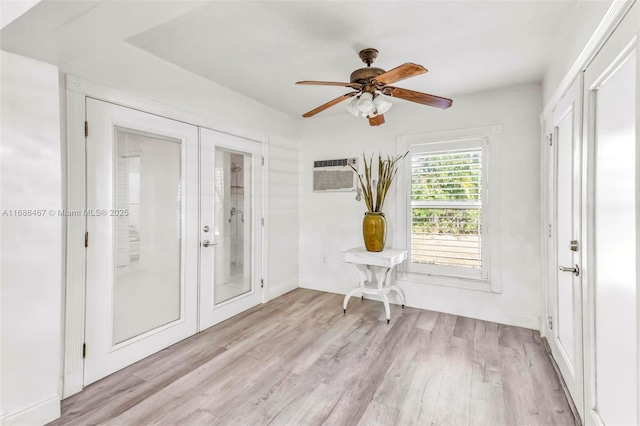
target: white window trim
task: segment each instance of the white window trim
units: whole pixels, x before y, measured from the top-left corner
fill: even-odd
[[[477,146],[477,140],[482,140],[483,156],[483,225],[484,231],[482,249],[482,255],[484,276],[472,276],[455,273],[455,268],[444,267],[442,274],[435,268],[431,268],[432,272],[410,270],[409,259],[399,266],[397,278],[398,282],[414,282],[498,293],[502,293],[501,274],[501,239],[499,222],[500,190],[500,146],[502,131],[502,124],[482,127],[431,133],[405,135],[397,137],[397,153],[402,154],[408,151],[413,152],[419,147],[429,145],[429,149],[458,149],[470,144]],[[402,161],[399,166],[396,182],[396,188],[398,196],[397,209],[398,231],[396,235],[396,246],[410,251],[410,235],[411,229],[409,215],[411,208],[410,186],[411,178],[411,161]]]

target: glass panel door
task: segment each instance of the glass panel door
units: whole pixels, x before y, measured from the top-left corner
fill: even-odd
[[[88,237],[87,257],[85,386],[197,332],[198,190],[198,131],[197,127],[93,99],[87,99],[87,119],[91,130],[87,139],[87,209],[86,214]]]
[[[204,329],[262,302],[261,280],[261,243],[262,239],[261,186],[261,144],[203,129],[201,133],[201,230],[200,329]]]

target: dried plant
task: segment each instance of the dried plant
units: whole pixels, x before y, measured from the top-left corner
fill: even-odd
[[[385,160],[379,153],[378,160],[378,180],[372,180],[373,168],[373,154],[368,160],[363,152],[364,174],[358,174],[359,179],[365,203],[369,212],[382,212],[385,199],[397,172],[398,162],[403,159],[408,155],[408,151],[404,154],[393,157],[387,156]],[[359,172],[352,166],[350,166],[357,174]]]

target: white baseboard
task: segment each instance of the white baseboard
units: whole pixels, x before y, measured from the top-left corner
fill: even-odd
[[[540,316],[501,311],[479,306],[464,305],[442,300],[427,298],[414,299],[407,295],[406,306],[415,308],[428,310],[487,321],[514,326],[537,330],[540,330],[541,321]],[[340,294],[345,294],[355,286],[336,283],[328,283],[304,279],[300,281],[300,287],[315,290]],[[390,303],[399,305],[400,302],[396,294],[392,292],[388,295]],[[373,300],[381,300],[376,296],[368,295],[364,297]]]
[[[412,307],[440,312],[502,324],[536,330],[539,330],[540,324],[540,317],[536,315],[532,315],[501,311],[478,306],[463,305],[449,302],[435,301],[417,301],[420,303],[413,303],[409,299],[406,305]]]
[[[60,399],[58,395],[55,395],[40,402],[20,410],[9,413],[0,418],[0,424],[7,426],[41,425],[48,423],[60,417],[61,413],[60,408]]]
[[[282,295],[298,288],[298,280],[297,278],[275,285],[269,284],[269,295],[268,299],[271,300]]]

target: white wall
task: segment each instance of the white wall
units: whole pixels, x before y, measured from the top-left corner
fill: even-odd
[[[561,26],[561,34],[557,37],[554,49],[550,58],[550,65],[544,77],[543,90],[543,105],[546,105],[584,48],[614,0],[600,0],[598,1],[579,1],[574,4]]]
[[[298,141],[280,137],[272,137],[270,141],[268,165],[269,169],[269,214],[267,223],[268,235],[267,241],[269,257],[268,268],[270,299],[298,287],[299,281],[299,267],[298,263],[299,249],[299,218],[300,210],[299,189],[300,185],[299,172],[299,157],[300,153]]]
[[[300,282],[302,287],[344,293],[358,283],[354,267],[338,261],[338,252],[362,244],[361,227],[365,207],[363,202],[355,202],[355,193],[312,193],[312,161],[358,156],[364,152],[370,153],[396,154],[396,136],[502,124],[500,212],[503,293],[499,294],[416,283],[401,283],[407,295],[407,305],[533,328],[539,328],[540,304],[540,192],[539,187],[540,141],[539,117],[543,92],[538,84],[455,97],[453,108],[443,111],[412,104],[396,104],[386,115],[386,123],[379,127],[370,127],[364,119],[347,114],[317,116],[301,123],[300,252]],[[394,247],[395,193],[391,193],[385,208],[389,226],[387,247]],[[325,256],[328,264],[321,263]]]
[[[0,423],[11,424],[39,424],[47,422],[59,416],[59,401],[57,393],[59,369],[62,248],[61,235],[62,219],[56,215],[50,216],[47,209],[61,209],[61,158],[58,71],[56,67],[3,51],[0,55],[1,87],[1,120],[0,210],[21,209],[46,209],[43,217],[1,217],[1,261],[1,349],[0,354],[1,372]]]

